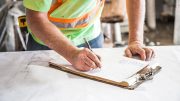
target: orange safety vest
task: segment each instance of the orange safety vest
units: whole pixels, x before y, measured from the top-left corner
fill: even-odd
[[[104,5],[105,0],[97,0],[95,8],[94,8],[89,12],[88,12],[85,14],[81,16],[80,17],[67,19],[63,18],[59,18],[51,17],[50,14],[57,8],[61,6],[63,2],[61,1],[63,0],[57,0],[56,3],[53,4],[50,9],[48,13],[48,16],[49,20],[59,28],[62,30],[64,30],[69,28],[73,29],[71,28],[83,28],[87,26],[94,21],[97,16],[102,12],[99,11],[101,11]]]

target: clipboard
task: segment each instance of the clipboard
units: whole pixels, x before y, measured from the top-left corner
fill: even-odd
[[[88,74],[87,74],[83,72],[73,70],[66,66],[58,64],[53,62],[49,62],[49,66],[52,68],[68,73],[78,76],[93,80],[104,83],[116,86],[127,89],[132,90],[133,90],[139,86],[141,84],[149,80],[152,80],[154,76],[155,75],[163,68],[161,67],[156,64],[149,64],[137,72],[133,74],[133,75],[129,77],[125,80],[118,82],[120,81],[116,81],[109,79],[101,77]]]

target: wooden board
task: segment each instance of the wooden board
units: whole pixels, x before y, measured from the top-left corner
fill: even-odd
[[[124,21],[124,20],[126,13],[126,7],[125,0],[109,0],[109,1],[105,3],[101,18],[102,23],[103,22],[110,23],[120,22]]]
[[[120,82],[118,82],[104,78],[96,76],[86,74],[82,72],[75,71],[70,69],[68,69],[68,67],[61,65],[51,62],[49,62],[49,66],[55,69],[57,69],[68,73],[82,77],[93,80],[108,84],[124,88],[127,88],[128,89],[129,84],[128,83],[124,81]]]

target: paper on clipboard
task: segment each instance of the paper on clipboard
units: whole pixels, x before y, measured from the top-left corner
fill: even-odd
[[[100,69],[94,69],[87,72],[83,72],[90,75],[92,75],[102,77],[116,81],[121,81],[129,77],[133,74],[135,73],[147,65],[148,65],[148,62],[146,62],[138,60],[132,59],[125,57],[120,57],[122,58],[118,58],[115,62],[114,60],[113,62],[102,59],[102,68]],[[69,63],[69,66],[67,66],[68,65],[66,64],[60,64],[62,63],[57,61],[59,60],[55,60],[51,61],[51,62],[62,65],[66,65],[68,68],[76,71],[78,70],[75,70]]]
[[[150,61],[143,61],[136,59],[128,58],[120,54],[116,53],[117,51],[112,52],[112,51],[107,50],[98,54],[99,55],[100,55],[102,59],[102,67],[101,69],[97,69],[86,72],[83,72],[81,74],[83,73],[83,76],[85,73],[85,76],[88,75],[86,78],[89,78],[89,76],[99,77],[103,78],[120,83],[125,82],[123,81],[127,82],[128,85],[125,86],[128,86],[133,85],[136,80],[136,78],[130,78],[131,76],[135,74],[139,71],[145,67],[150,64]],[[76,72],[78,72],[74,74],[77,74],[81,72],[76,70],[68,63],[68,62],[63,59],[56,59],[52,61],[51,60],[51,64],[55,64],[56,66],[61,65],[61,66],[63,65],[66,67],[63,67],[71,70]],[[99,81],[98,79],[97,81]],[[67,66],[68,65],[70,66]]]

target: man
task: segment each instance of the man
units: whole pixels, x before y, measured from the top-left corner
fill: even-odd
[[[103,42],[103,38],[100,32],[100,17],[103,6],[105,0],[24,0],[24,5],[26,8],[26,14],[27,18],[28,26],[32,34],[29,39],[28,46],[30,51],[36,49],[34,48],[48,49],[46,46],[54,50],[60,54],[68,60],[77,70],[86,71],[90,70],[92,68],[96,68],[101,67],[101,63],[97,56],[87,48],[79,49],[78,47],[84,46],[84,37],[88,40],[93,48],[98,48],[102,47]],[[128,57],[132,57],[132,55],[139,54],[142,60],[147,60],[151,59],[154,55],[154,51],[152,49],[144,47],[143,42],[143,30],[145,10],[145,0],[127,0],[127,10],[128,14],[130,31],[129,34],[129,41],[128,48],[124,51]]]

